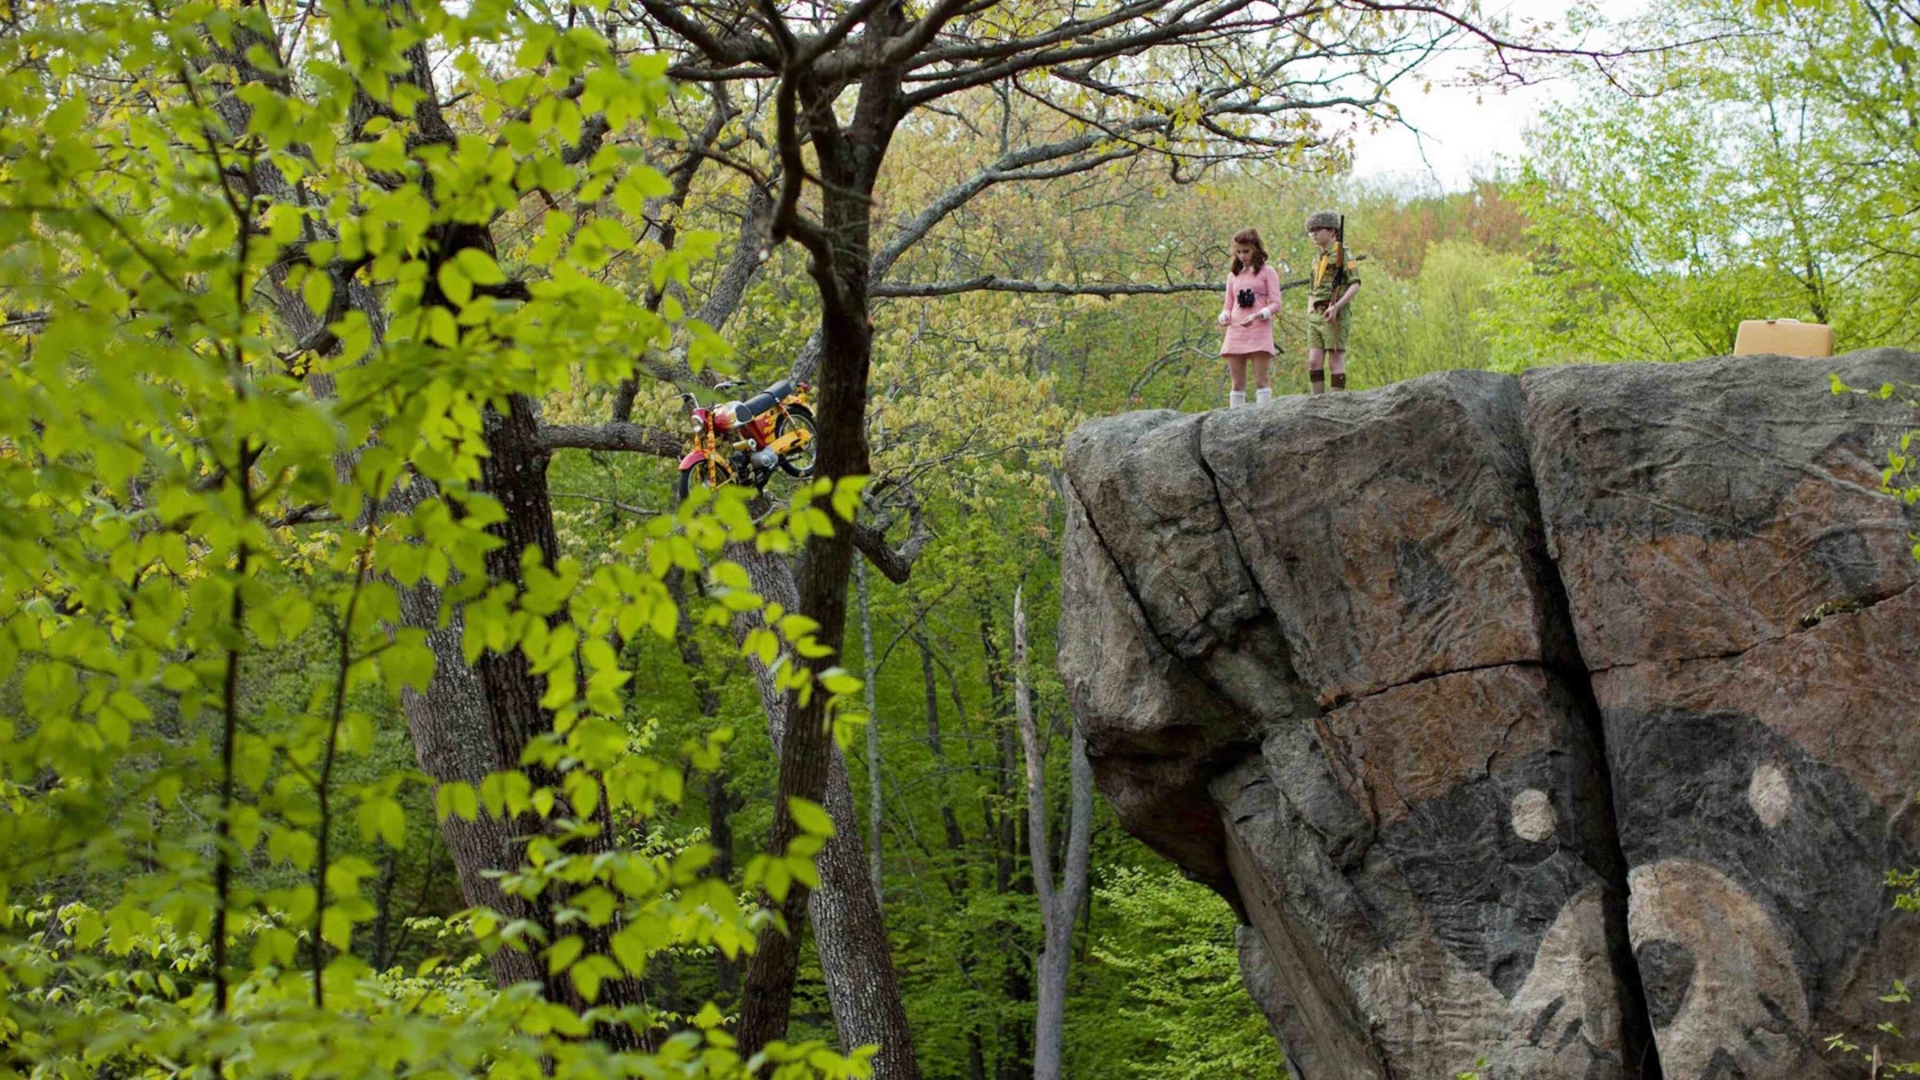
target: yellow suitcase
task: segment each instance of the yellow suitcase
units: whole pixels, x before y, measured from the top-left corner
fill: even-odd
[[[1768,320],[1744,320],[1739,324],[1733,355],[1771,354],[1801,357],[1831,357],[1834,349],[1834,335],[1831,327],[1824,324],[1804,323],[1794,319],[1772,319]]]

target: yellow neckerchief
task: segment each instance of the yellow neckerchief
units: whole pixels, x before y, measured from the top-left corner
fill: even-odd
[[[1325,276],[1332,253],[1332,248],[1323,248],[1316,261],[1313,274],[1313,288],[1318,289]]]

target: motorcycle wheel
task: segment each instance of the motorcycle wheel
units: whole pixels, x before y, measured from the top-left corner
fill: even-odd
[[[679,470],[677,488],[678,503],[684,504],[690,495],[694,481],[711,489],[733,482],[734,474],[728,463],[717,458],[710,458]]]
[[[817,454],[818,434],[814,416],[809,409],[801,405],[788,406],[785,415],[777,420],[775,428],[775,440],[796,429],[806,432],[807,438],[805,445],[793,453],[781,456],[778,463],[780,468],[790,476],[804,479],[812,476]]]

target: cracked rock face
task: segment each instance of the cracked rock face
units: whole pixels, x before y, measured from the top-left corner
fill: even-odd
[[[1227,413],[1136,413],[1086,425],[1069,439],[1062,638],[1060,662],[1100,785],[1130,830],[1225,895],[1243,915],[1242,967],[1299,1080],[1448,1076],[1485,1056],[1492,1077],[1789,1077],[1853,1075],[1819,1048],[1824,1035],[1884,1019],[1875,997],[1920,959],[1920,934],[1892,915],[1883,870],[1920,861],[1908,807],[1920,774],[1920,570],[1908,550],[1920,516],[1879,491],[1878,464],[1909,418],[1883,403],[1827,392],[1828,370],[1856,386],[1920,380],[1920,356],[1883,349],[1820,362],[1763,358],[1549,370],[1521,378],[1453,371],[1370,393],[1287,399]]]

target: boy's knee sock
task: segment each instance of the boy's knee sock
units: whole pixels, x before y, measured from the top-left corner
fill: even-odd
[[[1346,390],[1346,374],[1343,370],[1332,373],[1330,381],[1333,390]]]
[[[1255,397],[1256,403],[1264,403],[1270,400],[1272,395],[1271,387],[1263,386],[1256,389]]]
[[[1244,406],[1246,403],[1246,396],[1244,391],[1236,390],[1232,390],[1229,396],[1229,408]]]
[[[1314,369],[1309,372],[1310,394],[1320,394],[1325,392],[1325,374],[1323,370]]]

